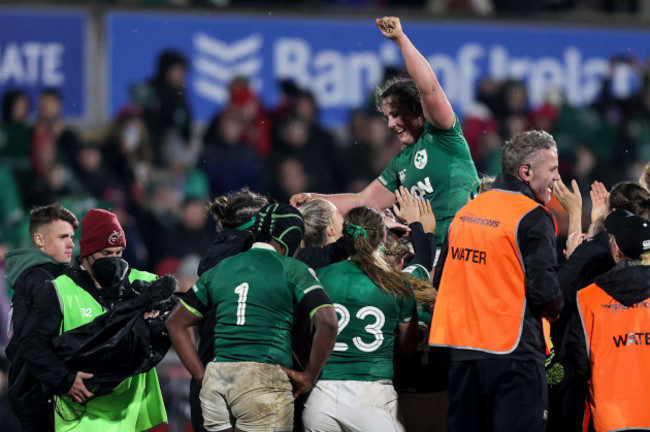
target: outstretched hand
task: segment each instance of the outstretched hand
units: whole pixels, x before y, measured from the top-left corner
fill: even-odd
[[[294,207],[297,207],[304,203],[308,201],[312,198],[311,194],[307,193],[297,193],[299,194],[294,194],[290,199],[290,205]]]
[[[591,220],[592,224],[597,220],[605,217],[607,213],[609,204],[608,200],[609,194],[602,182],[594,181],[591,187],[590,195],[592,203]]]
[[[558,201],[567,212],[569,214],[581,214],[582,210],[582,198],[576,179],[572,180],[570,189],[565,185],[561,179],[555,182],[553,189],[553,193]]]
[[[376,24],[384,36],[392,40],[394,40],[403,35],[403,32],[399,18],[390,16],[376,19]]]
[[[435,234],[436,226],[436,218],[431,206],[431,202],[426,199],[420,199],[418,203],[420,215],[420,220],[423,227],[425,233],[431,233]]]
[[[287,368],[280,365],[276,365],[280,368],[287,374],[293,386],[294,394],[293,393],[294,398],[298,398],[300,396],[309,392],[313,387],[315,383],[314,378],[310,377],[304,372],[302,372]]]
[[[410,225],[411,223],[420,221],[420,212],[418,204],[418,199],[415,195],[411,195],[407,189],[403,186],[401,186],[395,191],[396,199],[396,204],[393,205],[393,209],[396,216],[406,223],[406,225]]]

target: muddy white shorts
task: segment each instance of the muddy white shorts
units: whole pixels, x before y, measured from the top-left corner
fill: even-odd
[[[254,362],[211,362],[207,365],[200,394],[200,398],[204,421],[204,426],[207,431],[221,431],[235,426],[242,431],[261,432],[292,431],[293,427],[294,403],[291,384],[286,373],[277,366]]]
[[[404,429],[397,418],[397,395],[390,381],[319,380],[306,401],[302,417],[305,430],[310,431],[362,431],[403,432]]]

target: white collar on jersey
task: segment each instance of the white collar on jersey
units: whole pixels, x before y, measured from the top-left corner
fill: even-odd
[[[263,249],[270,250],[276,252],[277,252],[275,248],[270,243],[262,242],[255,242],[251,247],[251,249]]]

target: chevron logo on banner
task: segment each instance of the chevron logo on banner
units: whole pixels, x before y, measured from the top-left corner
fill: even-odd
[[[240,75],[247,77],[252,88],[259,93],[261,89],[261,80],[258,75],[261,70],[262,64],[261,50],[263,41],[262,36],[255,34],[237,41],[226,43],[201,32],[196,34],[193,38],[193,43],[195,54],[193,60],[193,66],[195,74],[193,85],[195,90],[200,96],[218,104],[224,104],[228,102],[229,96],[228,86],[233,77]]]

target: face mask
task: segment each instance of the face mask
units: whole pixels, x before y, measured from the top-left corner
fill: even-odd
[[[138,146],[140,138],[140,129],[135,125],[129,125],[125,127],[122,133],[123,143],[124,141],[125,149],[129,152],[134,151]]]
[[[129,268],[128,262],[119,257],[108,257],[95,260],[91,267],[95,278],[102,287],[109,287],[120,282],[125,278]]]

